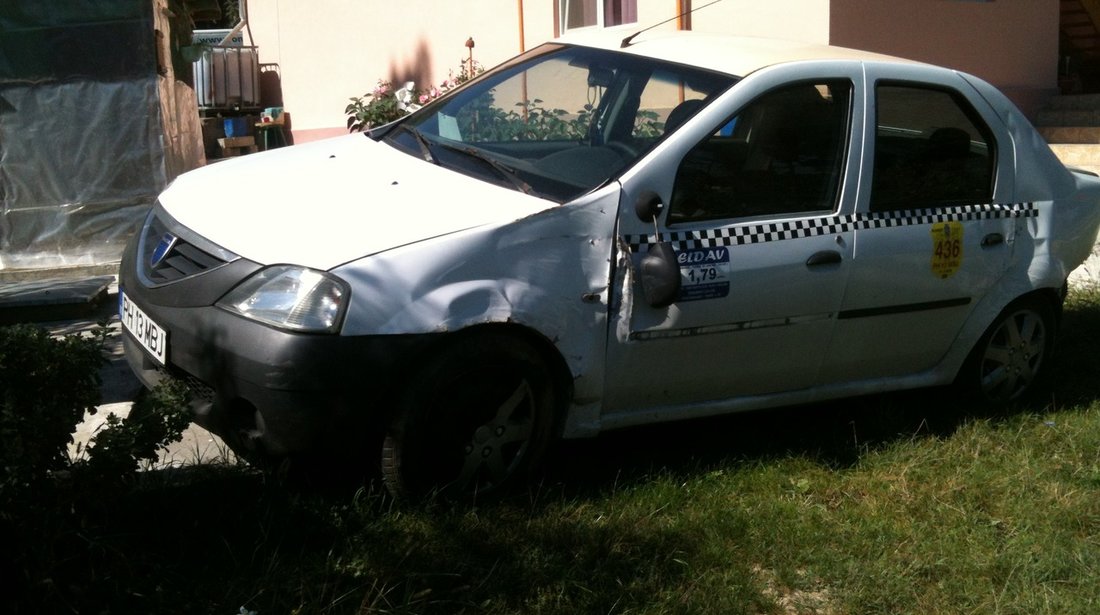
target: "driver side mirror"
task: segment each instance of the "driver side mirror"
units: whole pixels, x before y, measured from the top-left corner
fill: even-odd
[[[655,243],[649,245],[646,254],[641,260],[639,268],[639,277],[646,302],[651,306],[657,308],[667,307],[675,301],[681,289],[681,279],[679,266],[676,254],[670,242],[660,241],[657,226],[657,219],[664,207],[659,195],[651,191],[643,191],[635,202],[635,212],[642,221],[650,221],[654,224],[655,236]]]

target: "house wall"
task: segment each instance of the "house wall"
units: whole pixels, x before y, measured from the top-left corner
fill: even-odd
[[[883,2],[879,0],[832,0],[830,19],[830,44],[879,52],[950,67],[976,75],[994,84],[1013,100],[1028,116],[1033,117],[1047,97],[1057,93],[1057,72],[1059,29],[1059,0],[907,0],[903,2]]]
[[[400,83],[411,79],[421,85],[443,81],[467,56],[466,39],[471,36],[475,40],[474,59],[488,68],[556,36],[554,0],[492,0],[447,3],[436,0],[406,0],[398,11],[382,0],[268,0],[247,5],[252,42],[259,47],[260,63],[278,65],[280,93],[265,93],[265,98],[279,100],[289,113],[295,143],[346,133],[344,107],[351,96],[359,96],[372,89],[380,78]],[[828,0],[725,0],[718,4],[698,10],[692,17],[692,29],[758,36],[773,36],[825,43],[828,37]],[[626,34],[677,15],[681,0],[638,0],[638,23],[618,27]],[[694,0],[695,7],[705,7],[706,1]],[[522,39],[520,27],[520,5],[523,9]],[[675,20],[661,28],[676,29]]]
[[[556,36],[554,0],[484,0],[477,2],[440,2],[436,0],[406,0],[396,11],[392,3],[379,0],[265,0],[248,4],[250,29],[262,63],[277,64],[282,93],[278,99],[289,113],[295,143],[346,133],[344,109],[350,98],[372,90],[380,78],[399,83],[411,80],[421,86],[442,81],[467,57],[466,38],[475,39],[474,58],[488,68]],[[959,68],[987,79],[1013,97],[1025,112],[1034,113],[1040,102],[1057,88],[1058,0],[907,0],[903,3],[872,0],[726,0],[707,7],[709,0],[690,0],[698,10],[689,18],[692,30],[790,39],[868,49]],[[637,0],[638,23],[616,27],[625,34],[676,16],[684,0]],[[659,28],[677,29],[677,19]]]
[[[737,35],[787,39],[819,44],[829,44],[830,0],[769,0],[765,2],[758,0],[724,0],[712,6],[706,6],[709,0],[693,0],[693,6],[699,7],[691,17],[691,30],[713,32]]]
[[[402,83],[411,79],[421,86],[442,81],[469,55],[465,43],[469,36],[475,40],[474,59],[489,67],[521,52],[519,2],[515,0],[490,0],[475,2],[441,2],[429,0],[409,0],[398,5],[382,0],[266,0],[249,3],[249,22],[254,44],[259,45],[260,63],[278,64],[284,108],[289,114],[296,143],[346,133],[344,109],[351,96],[360,96],[373,89],[380,78]],[[553,36],[553,15],[550,3],[526,0],[523,18],[527,48]]]

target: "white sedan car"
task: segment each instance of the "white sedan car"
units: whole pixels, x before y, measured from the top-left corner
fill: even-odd
[[[985,402],[1008,403],[1029,391],[1049,364],[1068,274],[1089,255],[1100,223],[1100,179],[1065,168],[1019,111],[987,82],[960,72],[847,49],[693,34],[648,32],[629,41],[600,37],[552,42],[525,53],[392,124],[374,130],[218,163],[182,176],[161,195],[121,263],[120,305],[128,362],[149,387],[168,373],[191,384],[195,419],[253,460],[337,452],[379,467],[390,490],[412,498],[436,491],[462,495],[496,490],[524,478],[554,437],[577,438],[628,426],[954,382]]]

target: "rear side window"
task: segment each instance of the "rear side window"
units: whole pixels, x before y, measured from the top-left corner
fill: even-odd
[[[906,84],[886,84],[877,86],[877,124],[871,210],[884,211],[921,207],[989,203],[992,198],[995,169],[995,145],[990,129],[961,95],[947,90]]]

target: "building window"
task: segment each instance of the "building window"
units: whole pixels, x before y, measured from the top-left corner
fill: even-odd
[[[559,0],[562,32],[589,27],[607,27],[637,22],[637,0]]]

